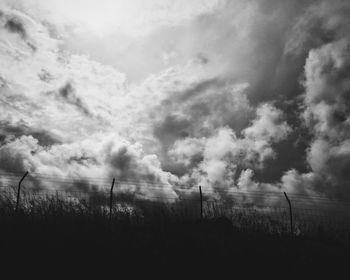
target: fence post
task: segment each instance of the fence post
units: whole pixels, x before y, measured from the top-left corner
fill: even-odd
[[[28,174],[28,172],[26,172],[22,177],[20,181],[19,181],[17,193],[16,207],[15,209],[16,213],[18,212],[20,200],[20,196],[21,184],[25,178]]]
[[[113,200],[113,191],[115,182],[115,178],[113,178],[112,185],[110,191],[110,203],[109,207],[110,205],[109,210],[109,222],[111,223],[112,216]]]
[[[284,194],[284,195],[288,203],[289,207],[290,223],[290,230],[292,236],[294,234],[293,225],[293,219],[292,208],[291,203],[285,191]]]
[[[202,220],[203,218],[203,201],[202,190],[201,186],[199,186],[200,200],[200,216]]]

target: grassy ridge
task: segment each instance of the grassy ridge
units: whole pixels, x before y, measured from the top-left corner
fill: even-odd
[[[109,221],[109,210],[101,196],[98,201],[92,199],[68,200],[58,196],[36,197],[24,199],[18,212],[14,211],[15,207],[13,198],[2,194],[0,198],[0,237],[2,241],[1,254],[6,259],[1,264],[17,264],[13,260],[20,259],[21,265],[38,265],[47,269],[57,269],[58,264],[73,267],[84,271],[95,268],[112,267],[119,271],[124,270],[137,273],[145,269],[152,269],[169,271],[181,269],[192,269],[196,267],[228,268],[234,265],[241,270],[257,267],[265,268],[271,266],[289,269],[291,265],[297,267],[309,268],[332,264],[339,265],[346,261],[349,254],[350,235],[344,230],[337,232],[332,228],[305,226],[297,236],[291,236],[288,230],[288,222],[256,211],[231,211],[225,214],[216,206],[205,207],[206,218],[199,219],[198,203],[182,203],[172,204],[144,201],[128,201],[115,203],[112,217]]]

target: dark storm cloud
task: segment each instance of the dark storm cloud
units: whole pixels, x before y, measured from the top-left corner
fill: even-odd
[[[304,94],[304,89],[300,82],[304,69],[307,52],[297,55],[292,55],[286,52],[286,46],[298,20],[315,1],[228,1],[221,7],[219,12],[206,14],[194,20],[190,26],[172,28],[172,38],[168,38],[166,34],[162,34],[165,42],[174,41],[176,52],[185,52],[181,47],[181,34],[186,34],[185,38],[193,43],[194,49],[190,49],[191,55],[201,63],[199,54],[205,53],[205,58],[211,58],[205,61],[204,66],[214,72],[214,78],[204,79],[188,86],[184,90],[174,92],[172,96],[164,101],[159,111],[165,111],[163,118],[156,122],[154,132],[166,151],[174,143],[185,136],[192,137],[210,137],[216,128],[228,126],[238,134],[249,125],[249,121],[254,118],[254,109],[261,103],[272,101],[279,108],[287,111],[285,116],[289,124],[293,126],[293,133],[282,143],[274,143],[272,148],[276,150],[276,158],[270,160],[265,169],[257,174],[258,179],[268,182],[275,182],[287,171],[292,168],[302,171],[307,170],[306,153],[307,144],[298,140],[300,135],[308,136],[302,128],[302,122],[299,117],[302,112],[300,97]],[[240,81],[245,82],[249,85],[243,94],[247,96],[247,101],[233,99],[226,86]],[[251,14],[247,13],[237,25],[233,24],[235,19],[250,6],[254,7]],[[168,157],[163,155],[163,166],[167,166],[167,170],[173,170]],[[247,105],[238,110],[234,105],[243,101]],[[190,45],[187,41],[184,45],[187,52]],[[174,170],[182,170],[178,165],[174,164]],[[168,120],[176,116],[177,123]],[[220,69],[218,75],[213,69]],[[253,20],[248,20],[250,15]]]
[[[24,159],[21,154],[13,154],[12,151],[6,151],[1,153],[1,157],[2,159],[0,162],[0,170],[12,173],[25,172],[26,168],[25,164],[24,163]]]
[[[176,174],[184,173],[185,169],[171,159],[168,154],[175,142],[186,138],[197,137],[210,137],[218,127],[228,126],[239,132],[248,124],[251,117],[253,117],[253,111],[248,102],[244,94],[238,90],[233,89],[216,79],[210,79],[184,88],[183,91],[170,92],[169,96],[157,109],[157,114],[156,121],[153,122],[153,134],[160,142],[162,150],[160,156],[164,170],[170,171]],[[197,160],[192,161],[197,163]]]
[[[299,54],[306,54],[307,56],[309,50],[337,40],[348,36],[348,27],[350,20],[348,16],[350,13],[350,7],[349,2],[341,0],[336,0],[331,2],[327,1],[314,1],[313,4],[306,7],[303,12],[297,20],[290,33],[287,42],[285,51],[290,53]]]
[[[190,85],[190,87],[180,92],[173,92],[174,98],[178,103],[182,103],[187,101],[189,99],[196,97],[196,95],[202,94],[204,92],[208,90],[222,87],[223,83],[223,82],[216,78],[212,78],[207,80],[201,81],[193,85]]]
[[[165,99],[158,108],[158,112],[162,117],[155,125],[154,134],[159,138],[172,138],[171,133],[174,136],[173,141],[180,137],[191,136],[209,136],[215,127],[228,126],[238,132],[245,128],[253,117],[253,109],[250,105],[243,90],[246,85],[239,85],[243,88],[233,87],[225,81],[216,78],[212,78],[184,86],[181,91],[171,91],[168,98]],[[207,127],[202,124],[207,121]]]
[[[248,61],[250,70],[256,58],[259,62],[252,72],[247,74],[251,76],[249,92],[249,100],[254,103],[277,98],[276,105],[286,113],[287,120],[293,127],[293,132],[285,141],[272,145],[278,156],[266,164],[267,166],[264,170],[256,171],[257,179],[269,182],[276,180],[285,172],[293,168],[306,174],[307,170],[315,169],[308,163],[308,148],[313,139],[314,129],[313,125],[321,125],[315,123],[307,130],[304,123],[299,117],[304,112],[305,104],[301,98],[305,93],[304,85],[300,82],[304,75],[305,64],[309,57],[310,51],[344,38],[349,38],[349,30],[350,6],[348,1],[336,1],[332,2],[326,1],[258,1],[263,17],[256,19],[259,23],[252,31],[253,37],[257,39],[254,46],[257,56],[253,55],[252,59]],[[333,127],[339,127],[339,123],[344,123],[349,117],[349,102],[343,97],[349,94],[339,94],[348,86],[339,86],[333,94],[336,98],[331,98],[323,96],[322,91],[333,91],[329,85],[345,85],[349,74],[348,63],[342,63],[341,67],[337,66],[339,59],[345,62],[349,58],[343,54],[335,55],[336,62],[331,60],[321,70],[327,83],[317,84],[318,97],[320,102],[328,102],[332,103],[337,99],[338,106],[334,106],[328,117],[329,125]],[[341,179],[340,172],[335,175],[330,185],[337,186],[349,184]],[[339,135],[344,135],[348,129],[343,126],[343,130],[338,130]],[[264,15],[270,15],[272,19],[268,20],[264,19]],[[333,168],[329,165],[329,169],[326,173],[332,173]],[[344,154],[341,159],[336,162],[344,162]],[[278,20],[278,24],[274,26],[274,19]],[[335,142],[343,141],[340,136]],[[338,170],[344,170],[338,165]],[[322,162],[322,158],[316,161]],[[320,153],[326,152],[321,149]],[[320,175],[316,171],[316,176]],[[325,110],[320,108],[316,110]]]
[[[55,144],[62,143],[58,140],[57,136],[47,131],[34,129],[24,123],[20,123],[12,124],[10,122],[2,120],[1,122],[0,120],[0,143],[6,140],[7,139],[9,140],[13,138],[18,138],[22,136],[33,136],[34,138],[38,140],[39,144],[42,146],[50,146]]]
[[[17,34],[25,43],[30,50],[34,53],[38,50],[34,37],[32,37],[32,32],[31,28],[33,28],[33,22],[30,21],[27,15],[22,14],[15,10],[5,10],[5,12],[1,12],[0,17],[2,20],[2,26],[7,32]]]
[[[299,181],[300,185],[311,186],[315,189],[333,195],[350,196],[349,179],[347,175],[350,152],[348,142],[350,135],[349,121],[350,117],[349,87],[350,59],[349,53],[350,45],[350,3],[346,1],[319,1],[313,3],[304,9],[290,33],[285,46],[285,53],[289,57],[298,59],[302,58],[304,62],[303,70],[300,74],[303,88],[303,97],[300,108],[304,118],[304,127],[298,131],[308,129],[308,133],[302,133],[303,137],[301,141],[304,142],[307,167],[311,173],[300,174],[291,172],[285,176],[290,180]]]
[[[266,183],[279,181],[282,175],[287,171],[293,169],[299,171],[297,172],[305,173],[309,170],[307,162],[307,157],[306,152],[308,147],[308,143],[307,139],[312,139],[308,134],[304,132],[303,135],[300,135],[302,129],[299,127],[292,131],[288,138],[278,143],[272,145],[273,150],[276,152],[276,157],[266,161],[266,167],[262,170],[255,170],[255,177],[257,181]]]
[[[220,16],[212,14],[202,16],[195,24],[192,31],[198,29],[202,32],[193,32],[194,41],[207,42],[205,37],[216,38],[206,45],[209,58],[219,49],[225,60],[220,63],[227,68],[226,72],[218,78],[203,80],[188,86],[164,101],[159,111],[164,111],[164,117],[156,123],[154,134],[167,150],[172,147],[175,158],[186,163],[187,168],[192,168],[203,161],[202,153],[191,153],[186,147],[194,148],[189,139],[198,139],[212,137],[215,128],[228,126],[238,133],[246,128],[254,117],[252,113],[260,103],[271,102],[282,111],[291,128],[288,138],[270,144],[275,156],[266,159],[263,169],[254,169],[254,178],[257,182],[276,183],[283,177],[282,183],[299,192],[304,181],[305,190],[318,189],[317,182],[322,176],[321,172],[316,170],[317,164],[310,164],[310,159],[320,157],[319,153],[325,154],[326,147],[334,147],[331,157],[327,160],[321,158],[315,161],[323,164],[324,168],[331,168],[327,172],[332,178],[330,185],[349,184],[344,173],[348,170],[342,163],[346,164],[347,150],[345,143],[340,145],[348,135],[349,109],[348,84],[347,79],[349,71],[345,52],[337,52],[336,43],[330,61],[324,51],[318,56],[326,60],[320,73],[326,82],[315,81],[317,93],[309,92],[306,96],[316,95],[319,103],[326,102],[333,104],[329,113],[321,115],[323,109],[304,101],[305,89],[304,77],[308,60],[310,67],[316,66],[310,60],[310,52],[325,45],[348,37],[349,5],[346,1],[337,1],[332,4],[324,1],[247,1],[256,5],[257,13],[253,23],[250,27],[244,47],[234,48],[241,43],[237,38],[237,30],[227,24],[236,15],[235,3],[228,2]],[[223,93],[226,85],[242,80],[250,85],[244,92],[248,97],[246,109],[233,114],[232,95]],[[337,128],[338,137],[326,145],[313,145],[315,134],[319,134],[317,126],[325,124]],[[185,169],[180,167],[178,162],[171,164],[173,158],[166,154],[163,158],[163,167],[182,176]],[[327,119],[320,121],[309,119],[312,123],[306,124],[304,119],[300,117],[311,110]],[[207,165],[206,169],[219,168],[219,162],[217,166]],[[327,91],[338,97],[325,96]],[[222,139],[218,139],[218,145],[223,145]],[[222,33],[215,33],[220,26]],[[334,162],[338,162],[337,168],[333,168]],[[211,60],[206,63],[214,67]],[[210,126],[204,129],[203,123]],[[191,161],[192,157],[201,159]]]
[[[106,162],[110,168],[111,176],[116,176],[121,180],[137,180],[141,182],[143,181],[154,182],[160,181],[160,178],[155,174],[149,171],[147,165],[143,165],[140,161],[139,157],[135,151],[127,146],[122,146],[115,150],[112,149],[108,152],[106,158]],[[110,149],[110,147],[106,148]]]
[[[86,105],[82,100],[81,98],[77,96],[73,86],[70,82],[68,82],[62,87],[58,90],[58,97],[59,97],[68,103],[76,107],[83,113],[86,115],[91,117],[93,115],[92,114]]]
[[[5,27],[8,31],[19,34],[22,38],[26,38],[27,36],[27,34],[26,30],[24,26],[18,19],[14,18],[11,18],[7,20],[5,24]]]
[[[185,138],[185,137],[189,136],[189,131],[192,131],[191,126],[192,126],[191,122],[187,119],[177,116],[172,115],[168,115],[160,124],[155,126],[154,130],[154,134],[163,144],[165,149],[168,150],[169,146],[173,144],[177,139]]]
[[[284,55],[286,36],[294,26],[295,21],[313,1],[226,1],[219,12],[202,16],[193,24],[191,36],[195,37],[191,40],[202,42],[209,49],[205,52],[210,56],[216,57],[220,54],[218,61],[225,70],[223,74],[227,79],[242,80],[247,82],[251,85],[249,98],[254,104],[275,98],[280,95],[294,96],[302,93],[298,84],[298,79],[303,67],[303,58],[288,59]],[[245,16],[240,21],[234,22],[235,18],[239,17],[242,12]],[[249,17],[255,17],[250,22]],[[300,90],[294,92],[293,88]],[[229,24],[232,20],[234,24]],[[249,13],[250,9],[254,12]]]

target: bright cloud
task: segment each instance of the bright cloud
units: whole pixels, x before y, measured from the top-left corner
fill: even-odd
[[[173,25],[182,24],[190,20],[199,15],[211,12],[218,6],[220,1],[216,0],[197,0],[191,1],[179,0],[175,1],[167,0],[135,0],[131,1],[121,0],[71,0],[69,3],[58,0],[49,0],[45,1],[35,0],[19,0],[15,4],[28,10],[29,13],[38,14],[43,18],[54,21],[54,24],[72,26],[77,29],[87,29],[101,36],[107,35],[116,31],[128,34],[134,36],[143,36],[164,25]]]
[[[188,190],[199,184],[208,187],[214,197],[229,195],[231,190],[285,190],[306,194],[323,193],[350,193],[344,185],[349,185],[349,78],[349,38],[348,17],[350,6],[343,1],[336,1],[331,9],[325,0],[313,4],[291,1],[151,1],[73,0],[66,3],[56,0],[40,1],[2,0],[0,8],[0,169],[11,172],[26,170],[58,176],[78,176],[115,177],[125,180],[146,180],[164,186],[159,193],[143,192],[134,185],[132,190],[142,196],[167,195],[175,199],[180,195],[179,185]],[[43,183],[41,187],[53,187]]]

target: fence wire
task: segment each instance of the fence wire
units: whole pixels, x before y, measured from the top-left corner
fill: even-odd
[[[168,184],[145,181],[117,181],[117,186],[113,194],[113,202],[112,209],[113,213],[124,212],[133,212],[140,208],[144,209],[151,204],[165,204],[172,213],[184,216],[198,218],[201,204],[204,218],[213,218],[223,216],[230,218],[235,226],[242,228],[247,227],[266,227],[275,231],[288,228],[289,219],[289,209],[283,193],[274,192],[242,191],[233,189],[226,192],[226,196],[217,199],[210,188],[202,186],[203,200],[201,201],[198,191],[194,188],[188,188],[178,185],[177,192]],[[107,212],[110,199],[109,187],[111,182],[103,178],[80,178],[52,176],[47,176],[43,174],[32,174],[20,192],[21,209],[30,209],[41,203],[57,201],[80,207],[97,207]],[[294,228],[296,234],[307,227],[316,227],[323,225],[332,228],[346,229],[350,227],[350,202],[345,200],[330,198],[318,195],[288,194],[292,204]],[[14,205],[17,198],[17,191],[18,175],[0,173],[0,203]],[[36,187],[36,182],[48,181],[51,185],[50,189],[44,189]],[[86,189],[87,185],[94,186]]]

